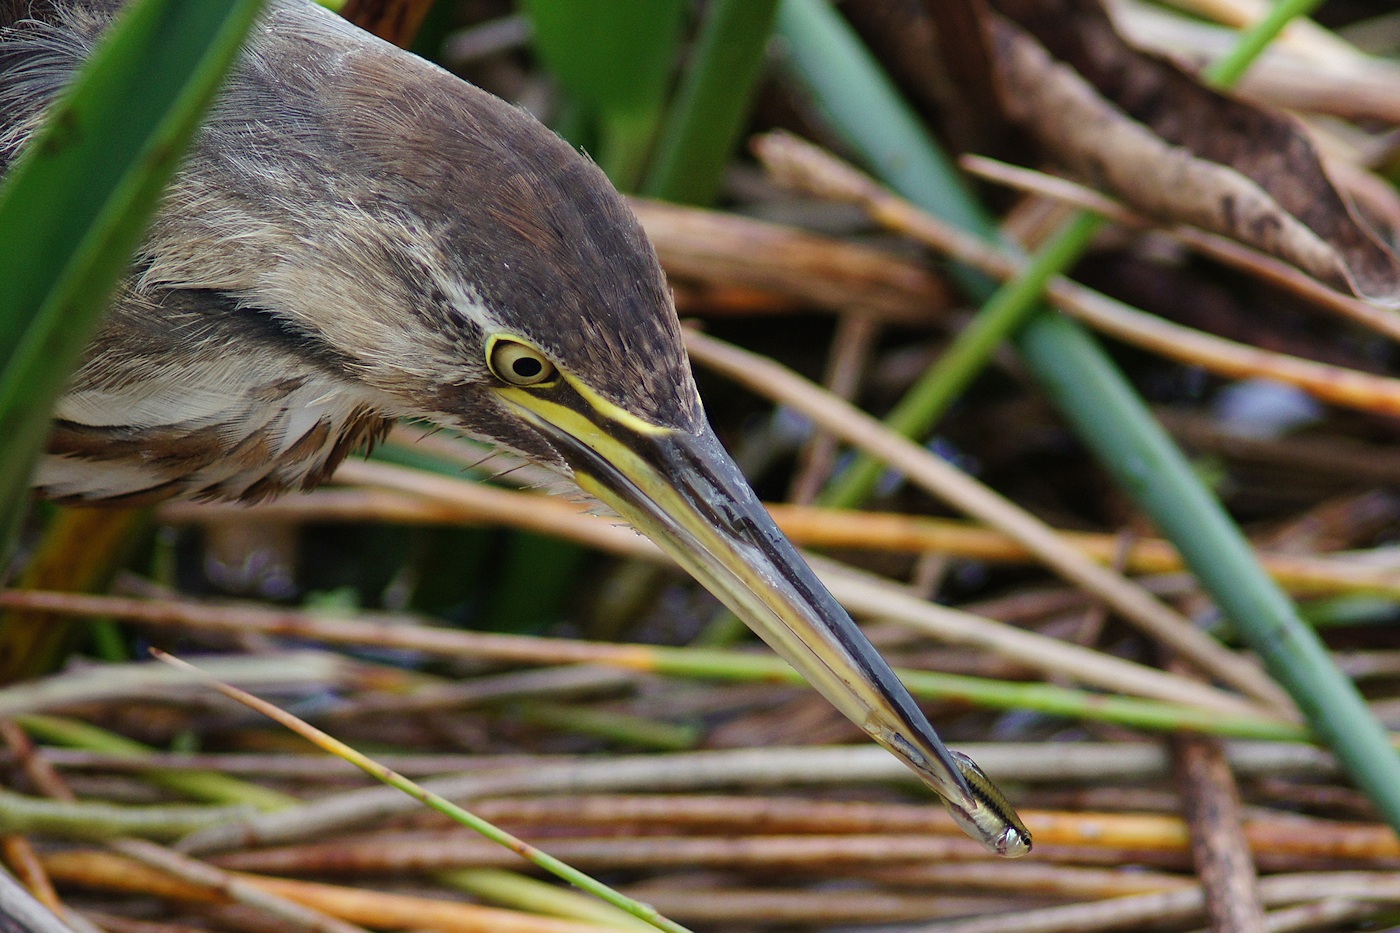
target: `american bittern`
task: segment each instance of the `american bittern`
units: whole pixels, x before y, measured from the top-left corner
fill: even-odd
[[[525,113],[361,31],[307,0],[273,2],[163,204],[85,360],[56,409],[52,439],[34,482],[43,495],[68,503],[138,503],[174,496],[252,500],[318,484],[348,454],[401,418],[424,419],[514,451],[557,471],[651,537],[746,621],[837,707],[920,775],[968,832],[1004,856],[1027,852],[1030,835],[972,761],[945,748],[905,688],[774,525],[708,426],[686,359],[674,308],[656,257],[633,216],[597,168]],[[0,169],[13,160],[118,8],[117,0],[0,0]]]

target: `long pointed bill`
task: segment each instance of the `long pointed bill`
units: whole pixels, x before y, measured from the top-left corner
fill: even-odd
[[[600,398],[566,377],[581,404],[565,406],[519,389],[498,389],[504,401],[547,436],[572,466],[578,486],[610,506],[662,548],[752,628],[843,713],[916,772],[940,796],[964,830],[1000,855],[1018,856],[1030,851],[1030,836],[1003,797],[970,759],[945,747],[904,686],[783,535],[709,428],[697,435],[653,426]]]

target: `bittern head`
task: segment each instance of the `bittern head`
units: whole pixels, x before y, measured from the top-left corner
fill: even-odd
[[[131,292],[148,298],[123,309],[128,318],[159,299],[189,305],[195,296],[217,296],[233,319],[276,337],[269,350],[386,417],[413,416],[453,427],[552,467],[649,536],[736,612],[844,713],[919,773],[969,831],[1002,854],[1022,854],[1030,837],[975,765],[945,749],[909,694],[769,518],[707,424],[686,359],[675,311],[657,259],[629,209],[594,165],[523,112],[357,30],[308,1],[276,2],[174,188],[140,255]],[[78,29],[85,7],[106,8],[94,1],[74,6],[67,29]]]

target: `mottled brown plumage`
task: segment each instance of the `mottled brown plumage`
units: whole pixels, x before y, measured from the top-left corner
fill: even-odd
[[[37,489],[62,501],[141,502],[172,495],[252,499],[321,482],[349,451],[379,436],[398,417],[423,417],[563,467],[548,443],[519,426],[481,386],[483,334],[494,327],[524,336],[612,400],[657,423],[693,427],[701,417],[662,274],[639,226],[599,171],[525,113],[351,26],[308,0],[279,0],[272,5],[178,178],[85,363],[58,408],[52,444],[38,474]],[[92,0],[73,4],[11,0],[0,5],[0,166],[7,164],[120,3]],[[569,327],[539,326],[541,308]]]

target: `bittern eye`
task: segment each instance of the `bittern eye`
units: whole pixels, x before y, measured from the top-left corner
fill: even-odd
[[[523,343],[506,338],[495,340],[488,352],[488,363],[493,374],[506,383],[522,387],[537,386],[552,380],[557,376],[557,368],[539,351]]]

